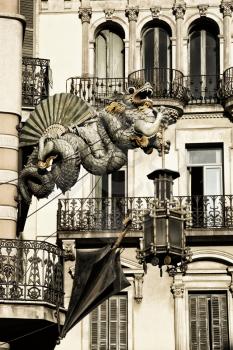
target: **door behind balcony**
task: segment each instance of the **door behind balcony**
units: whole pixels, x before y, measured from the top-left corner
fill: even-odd
[[[222,172],[222,148],[206,148],[193,148],[188,149],[188,166],[190,181],[192,215],[193,227],[211,227],[220,226],[221,223],[224,217],[224,206],[222,202],[223,187]]]

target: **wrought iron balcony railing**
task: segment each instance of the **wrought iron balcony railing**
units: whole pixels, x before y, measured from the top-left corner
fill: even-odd
[[[22,103],[23,107],[33,107],[49,96],[49,85],[50,81],[49,72],[50,74],[49,60],[45,59],[27,57],[23,57],[22,62]]]
[[[102,78],[94,77],[90,78],[80,77],[72,77],[66,80],[66,91],[70,93],[74,94],[80,97],[93,105],[97,106],[99,105],[103,105],[108,102],[110,98],[111,98],[115,95],[122,94],[127,88],[127,78]]]
[[[47,303],[62,306],[63,304],[63,254],[61,249],[51,244],[46,242],[22,240],[12,240],[0,239],[0,301],[24,301],[38,303]]]
[[[193,76],[189,76],[185,77],[185,86],[187,87],[188,91],[188,103],[191,104],[213,104],[220,103],[220,87],[221,79],[220,75],[191,75]]]
[[[187,102],[187,92],[184,86],[184,78],[183,73],[177,70],[168,68],[153,68],[149,69],[143,69],[136,71],[132,73],[128,76],[128,85],[138,87],[144,86],[145,82],[150,82],[153,88],[153,98],[162,99],[167,98],[176,99],[181,101],[185,103]]]
[[[231,67],[224,71],[222,80],[221,91],[221,96],[223,99],[227,99],[228,98],[233,97],[233,67]]]
[[[131,230],[138,231],[142,229],[142,217],[146,209],[152,208],[154,197],[129,197],[127,198],[85,198],[63,199],[59,200],[57,224],[58,231],[112,231],[122,229],[122,222],[126,215],[130,213],[133,219]],[[178,205],[182,205],[189,213],[185,228],[204,228],[208,229],[215,228],[222,228],[233,227],[233,195],[224,195],[220,196],[178,196],[174,198]]]

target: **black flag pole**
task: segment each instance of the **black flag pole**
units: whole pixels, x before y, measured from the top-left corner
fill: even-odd
[[[76,262],[74,276],[73,287],[64,325],[61,334],[60,338],[64,338],[68,331],[95,308],[111,296],[116,294],[130,285],[123,272],[120,261],[120,252],[119,248],[122,241],[129,229],[132,222],[131,218],[127,217],[124,221],[124,230],[119,234],[117,239],[113,246],[107,245],[102,248],[89,251],[76,250]]]

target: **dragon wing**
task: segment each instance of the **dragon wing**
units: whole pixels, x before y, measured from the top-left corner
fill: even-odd
[[[37,144],[42,136],[55,137],[60,135],[65,132],[67,127],[74,125],[79,126],[88,120],[96,116],[95,110],[85,101],[78,96],[66,93],[58,93],[44,100],[36,107],[27,120],[21,131],[20,138],[20,147]]]

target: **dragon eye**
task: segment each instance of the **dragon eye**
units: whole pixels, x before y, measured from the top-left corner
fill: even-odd
[[[136,90],[135,87],[128,87],[128,90],[129,94],[133,94]]]

